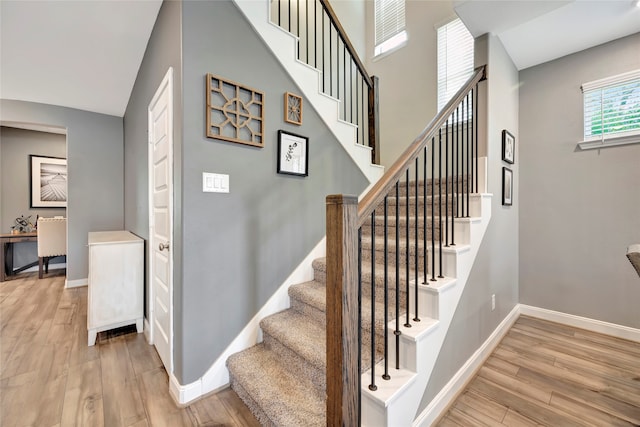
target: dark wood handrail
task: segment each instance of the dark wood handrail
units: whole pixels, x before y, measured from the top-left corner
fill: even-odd
[[[358,219],[357,226],[361,227],[371,214],[405,172],[407,168],[416,158],[424,148],[429,139],[432,138],[450,116],[464,98],[471,88],[480,81],[486,79],[486,69],[484,65],[475,69],[473,74],[455,95],[424,129],[419,135],[388,170],[383,176],[363,198],[358,207]]]
[[[325,10],[331,22],[336,28],[337,32],[355,63],[366,84],[369,88],[373,87],[373,83],[357,53],[349,39],[346,32],[340,23],[335,12],[327,0],[319,0],[319,1]]]

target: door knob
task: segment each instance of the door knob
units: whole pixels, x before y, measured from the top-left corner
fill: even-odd
[[[162,251],[166,249],[168,252],[169,248],[169,242],[165,243],[167,244],[161,243],[159,245],[159,250]]]

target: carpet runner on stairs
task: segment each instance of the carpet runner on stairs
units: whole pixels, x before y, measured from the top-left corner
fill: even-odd
[[[231,386],[264,426],[325,426],[326,373],[326,300],[325,296],[326,262],[323,258],[313,261],[314,280],[291,286],[288,291],[291,303],[291,308],[264,318],[260,324],[263,334],[263,342],[231,356],[227,361],[230,377]],[[370,223],[363,226],[362,297],[362,372],[371,367],[371,320],[368,314],[374,302],[376,309],[375,329],[376,333],[376,362],[383,359],[384,289],[383,261],[384,257],[383,218],[375,217],[376,224],[375,255],[375,302],[371,298],[371,255],[372,240]],[[409,237],[409,253],[407,254],[406,232],[400,230],[399,247],[399,274],[398,293],[401,316],[405,313],[406,301],[406,260],[409,256],[409,280],[413,280],[415,275],[415,244],[413,230]],[[389,321],[395,318],[396,283],[395,278],[395,217],[391,217],[389,222],[388,259]],[[418,203],[419,214],[418,223],[423,224],[423,212],[422,182],[419,182],[419,196],[415,198],[415,183],[410,184],[410,200],[403,195],[404,187],[401,183],[398,221],[402,229],[406,223],[405,209],[408,204],[410,227],[415,223],[415,203]],[[418,255],[419,278],[423,276],[423,255]],[[429,205],[427,235],[431,236],[431,209]],[[436,237],[439,232],[439,223],[436,223]],[[423,239],[424,232],[419,232],[419,240]],[[432,199],[429,195],[426,202],[430,205]],[[395,215],[395,198],[389,197],[393,202]],[[448,203],[453,204],[451,194]],[[449,182],[449,191],[454,187]],[[436,180],[436,201],[438,185]],[[429,182],[428,191],[432,188]],[[444,201],[442,209],[444,215]]]

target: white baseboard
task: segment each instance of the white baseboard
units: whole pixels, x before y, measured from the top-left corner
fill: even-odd
[[[201,381],[199,380],[184,386],[180,384],[173,373],[170,376],[170,393],[179,406],[186,406],[188,403],[193,401],[203,395],[201,387]]]
[[[72,280],[66,279],[65,282],[65,288],[72,288],[86,286],[88,285],[88,278],[83,278],[85,279],[80,279]]]
[[[541,308],[520,304],[520,313],[525,315],[559,323],[574,327],[608,335],[636,342],[640,342],[640,329],[633,328],[621,325],[583,317],[564,313]]]
[[[146,340],[149,345],[152,345],[153,343],[152,339],[151,334],[150,324],[147,318],[145,317],[143,321],[144,323],[143,332]]]
[[[203,395],[226,387],[229,382],[229,374],[226,366],[226,362],[229,356],[252,346],[262,341],[262,332],[259,325],[260,321],[270,315],[289,308],[290,304],[288,293],[288,288],[292,285],[309,281],[313,279],[313,271],[312,264],[313,260],[324,256],[326,252],[326,241],[324,237],[307,256],[244,328],[201,378],[189,384],[183,386],[172,376],[170,390],[179,405],[185,405]]]
[[[434,398],[413,423],[413,426],[430,426],[443,415],[451,403],[462,389],[473,377],[500,342],[504,336],[515,322],[520,315],[519,305],[516,305],[508,315],[503,320],[481,346],[456,373],[453,377]]]

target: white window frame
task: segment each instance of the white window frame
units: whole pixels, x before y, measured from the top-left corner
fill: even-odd
[[[609,132],[593,135],[588,135],[588,130],[592,125],[589,124],[590,120],[600,117],[600,122],[604,121],[604,105],[606,101],[612,99],[616,101],[614,89],[619,88],[624,85],[635,84],[640,85],[640,69],[589,82],[583,84],[581,88],[583,93],[583,140],[577,144],[583,150],[636,143],[640,143],[640,123],[637,128],[630,131]],[[634,90],[632,101],[632,105],[640,105],[640,87]],[[605,98],[605,91],[611,90],[609,96]]]
[[[374,51],[374,59],[380,58],[406,45],[408,38],[408,34],[406,30],[406,0],[374,0],[374,40],[375,44]]]
[[[436,26],[437,40],[437,109],[439,112],[457,91],[461,88],[464,83],[472,74],[474,70],[474,59],[475,47],[473,37],[464,24],[458,17],[445,23]],[[463,57],[454,57],[454,52],[459,52],[461,48],[460,44],[463,43],[462,47],[468,47],[470,41],[471,51],[466,51]],[[466,122],[472,114],[472,109],[465,111],[465,116],[461,120]],[[464,63],[464,68],[461,69],[460,62]],[[452,40],[449,40],[449,32],[451,32]],[[452,67],[454,68],[452,73],[450,72]],[[463,30],[465,34],[461,33]]]

